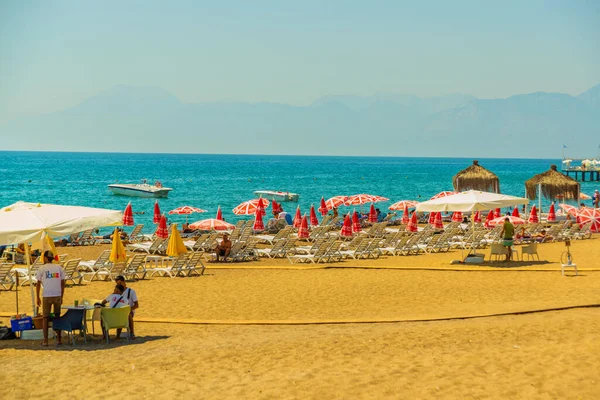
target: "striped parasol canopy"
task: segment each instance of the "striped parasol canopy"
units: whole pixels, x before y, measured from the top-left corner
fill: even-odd
[[[519,217],[514,217],[511,215],[509,216],[503,216],[493,219],[489,222],[489,226],[492,227],[504,224],[505,219],[508,218],[510,222],[514,225],[522,225],[526,223],[527,222],[523,219]]]
[[[590,231],[595,233],[600,232],[600,209],[597,209],[588,207],[584,207],[579,209],[577,215],[579,219],[579,224],[583,225],[591,221]]]
[[[262,201],[262,205],[265,210],[268,207],[270,203],[267,199],[261,198],[257,199],[253,199],[248,201],[243,202],[233,209],[233,213],[237,215],[255,215],[256,211],[260,201]]]
[[[399,211],[404,210],[405,205],[409,208],[413,208],[420,202],[409,200],[402,200],[392,204],[389,208],[389,210],[395,210]]]
[[[348,206],[353,205],[360,205],[368,203],[372,203],[390,200],[385,197],[367,194],[355,194],[357,195],[349,196],[346,200],[344,204]]]
[[[572,216],[575,217],[577,216],[577,207],[570,205],[561,203],[559,206],[560,208]]]
[[[231,230],[236,229],[234,225],[218,219],[206,219],[204,220],[197,221],[189,225],[189,228],[193,230],[219,231],[226,230]]]
[[[327,210],[331,210],[339,207],[345,205],[345,201],[346,201],[348,197],[346,196],[335,196],[325,201],[325,204],[327,208]]]
[[[173,215],[188,215],[194,213],[203,213],[207,211],[199,208],[188,206],[183,206],[178,208],[177,208],[168,212],[168,214]]]
[[[450,191],[443,191],[439,193],[430,198],[430,200],[438,199],[439,198],[451,196],[459,193],[460,192]]]

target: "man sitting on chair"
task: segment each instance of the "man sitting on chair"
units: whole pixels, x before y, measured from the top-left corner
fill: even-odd
[[[229,238],[228,234],[224,234],[221,243],[217,246],[215,250],[216,254],[216,262],[220,262],[219,257],[221,256],[223,257],[223,261],[227,261],[226,260],[230,253],[231,249],[232,243],[229,239]]]

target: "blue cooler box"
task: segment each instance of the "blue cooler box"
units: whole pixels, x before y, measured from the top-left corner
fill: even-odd
[[[13,332],[28,330],[34,329],[33,328],[33,326],[32,317],[26,317],[21,319],[15,320],[11,320],[11,328]]]

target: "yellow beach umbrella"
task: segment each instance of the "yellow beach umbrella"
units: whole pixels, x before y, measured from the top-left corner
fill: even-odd
[[[112,245],[109,260],[114,263],[125,262],[127,257],[125,248],[123,244],[121,239],[120,232],[116,228],[112,236]]]
[[[57,255],[57,251],[54,242],[51,237],[47,234],[44,234],[44,236],[41,241],[36,242],[32,243],[31,251],[32,250],[40,250],[41,254],[48,250],[50,250],[55,256]]]
[[[177,257],[181,254],[188,252],[185,246],[177,228],[177,224],[173,224],[171,233],[167,249],[166,254],[171,257]]]

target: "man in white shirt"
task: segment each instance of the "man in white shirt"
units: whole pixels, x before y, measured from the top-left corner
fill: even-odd
[[[41,346],[48,346],[48,322],[51,312],[51,308],[53,308],[54,317],[59,318],[65,286],[65,273],[62,267],[57,264],[53,264],[54,256],[50,250],[43,253],[44,263],[39,269],[36,276],[37,281],[36,285],[37,303],[38,307],[42,306],[43,324],[43,335],[44,339]],[[57,345],[62,344],[60,330],[56,330],[56,341]],[[43,285],[43,296],[40,298],[40,290]]]
[[[129,316],[129,325],[131,337],[132,340],[135,339],[134,328],[134,323],[133,318],[135,314],[135,310],[140,307],[139,306],[138,300],[136,292],[132,289],[127,287],[125,279],[123,276],[117,276],[115,280],[117,285],[122,285],[125,289],[123,293],[123,296],[126,302],[131,308],[131,312]],[[118,334],[121,332],[118,330]]]

